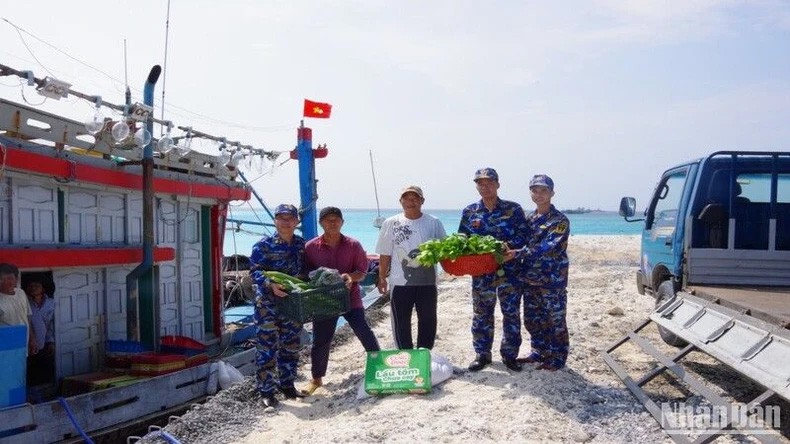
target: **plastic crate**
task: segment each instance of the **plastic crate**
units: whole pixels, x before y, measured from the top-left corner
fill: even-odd
[[[61,392],[63,396],[70,396],[127,384],[130,381],[136,382],[140,378],[126,374],[113,372],[94,372],[85,374],[64,377],[61,382]]]
[[[184,369],[186,365],[186,357],[182,355],[165,354],[149,352],[136,355],[132,358],[131,369],[133,375],[152,376],[156,376]]]
[[[190,368],[188,367],[193,367],[204,364],[209,362],[209,358],[208,353],[201,353],[196,355],[188,356],[185,361],[185,367]]]
[[[161,338],[160,345],[160,351],[164,353],[184,355],[188,357],[206,353],[207,347],[202,343],[189,337],[181,336],[169,335]]]
[[[135,341],[117,340],[106,340],[105,343],[105,352],[109,354],[110,353],[124,353],[128,354],[135,353],[141,353],[151,350],[139,342]]]
[[[105,343],[105,348],[104,365],[109,368],[120,369],[127,369],[131,367],[131,361],[132,357],[138,354],[147,352],[152,350],[139,342],[122,340],[107,340]]]
[[[280,314],[296,322],[305,323],[330,318],[347,312],[350,308],[350,294],[344,283],[324,286],[298,293],[291,293],[285,298],[276,298],[277,307]]]

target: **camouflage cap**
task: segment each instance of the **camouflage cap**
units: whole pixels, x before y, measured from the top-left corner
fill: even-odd
[[[530,181],[529,186],[531,188],[534,186],[543,186],[553,191],[554,189],[554,183],[552,179],[548,176],[544,174],[538,174],[533,177]]]
[[[480,179],[490,179],[498,182],[498,174],[495,169],[491,168],[481,168],[476,171],[473,181],[476,181]]]
[[[291,215],[297,218],[299,217],[298,213],[298,209],[292,204],[280,204],[275,208],[274,213],[275,217],[280,215],[287,214]]]

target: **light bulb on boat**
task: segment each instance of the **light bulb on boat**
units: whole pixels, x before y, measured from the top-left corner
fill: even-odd
[[[269,162],[267,158],[264,154],[260,154],[262,155],[259,155],[256,163],[257,172],[259,173],[263,173],[267,167]]]
[[[95,135],[103,129],[104,125],[104,117],[99,108],[97,107],[94,112],[90,115],[88,117],[84,123],[85,128],[90,134]]]
[[[151,142],[152,138],[151,133],[143,126],[136,131],[134,135],[135,144],[140,147],[145,147]]]
[[[192,140],[189,136],[187,138],[181,141],[176,147],[177,150],[180,157],[184,157],[189,153],[191,152],[191,148]]]
[[[173,141],[168,132],[166,135],[161,138],[157,141],[157,149],[160,153],[165,154],[169,153],[174,147]]]
[[[235,151],[230,157],[230,159],[226,162],[224,163],[229,167],[237,167],[240,161],[244,156],[243,155],[240,151]]]
[[[219,161],[221,165],[226,165],[230,162],[231,158],[231,154],[225,149],[221,149],[219,157]]]
[[[125,119],[117,122],[112,126],[111,133],[114,140],[119,143],[127,139],[130,133],[129,127]]]

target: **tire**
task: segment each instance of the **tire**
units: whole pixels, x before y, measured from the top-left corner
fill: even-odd
[[[664,281],[659,286],[656,295],[656,303],[655,307],[657,308],[676,296],[673,283],[670,281]],[[684,340],[667,329],[659,325],[658,328],[659,333],[663,341],[668,345],[680,348],[684,347],[689,344]]]
[[[636,282],[637,290],[638,294],[643,295],[646,293],[645,287],[644,284],[644,279],[643,275],[641,271],[637,271],[636,276]]]

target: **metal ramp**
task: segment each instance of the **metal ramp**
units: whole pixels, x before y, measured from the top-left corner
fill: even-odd
[[[754,411],[764,413],[771,410],[765,402],[776,395],[790,401],[790,332],[782,326],[767,323],[718,304],[680,291],[677,296],[656,309],[648,318],[602,353],[604,360],[675,442],[707,443],[724,434],[747,434],[762,442],[787,442],[776,430],[769,428],[758,429],[752,419],[743,414]],[[721,415],[721,419],[710,427],[694,430],[695,440],[688,439],[688,432],[671,416],[672,412],[649,397],[642,387],[665,372],[682,382],[696,394],[705,398],[713,410]],[[694,350],[702,351],[763,387],[765,391],[745,405],[729,402],[681,366],[680,361]],[[632,378],[623,365],[616,361],[613,352],[629,341],[660,364],[637,379]],[[652,323],[662,326],[689,343],[672,356],[665,355],[639,332]]]

